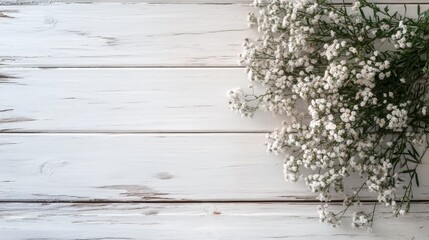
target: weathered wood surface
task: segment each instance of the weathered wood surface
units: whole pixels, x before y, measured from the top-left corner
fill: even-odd
[[[283,161],[281,157],[271,156],[265,153],[264,134],[50,134],[1,134],[0,139],[0,157],[2,164],[0,171],[0,200],[91,200],[95,199],[121,201],[226,201],[315,200],[315,196],[302,183],[294,184],[284,182],[282,168]],[[420,188],[415,189],[415,199],[428,199],[429,187],[429,161],[420,167]],[[377,198],[372,193],[367,198]]]
[[[161,4],[222,4],[226,5],[233,4],[251,4],[254,0],[1,0],[0,3],[2,5],[25,5],[44,4],[67,3],[83,3],[87,4],[94,3],[116,3],[133,4],[138,3]],[[416,3],[429,3],[429,0],[415,0],[411,1],[401,0],[370,0],[370,2],[378,3],[383,4],[393,4]],[[356,0],[332,0],[333,3],[342,4],[343,2],[348,3],[352,3]]]
[[[0,6],[0,10],[3,14],[0,23],[0,27],[2,35],[0,39],[0,58],[3,64],[10,66],[44,67],[55,66],[69,67],[96,66],[102,67],[135,66],[237,66],[237,56],[241,51],[241,46],[244,38],[257,35],[247,27],[246,14],[253,9],[247,5],[225,4],[221,5],[203,4],[155,4],[137,3],[133,4],[105,3],[103,4],[62,4],[42,5]],[[408,4],[408,16],[416,16],[416,4]],[[391,6],[391,10],[404,10],[402,6]],[[427,9],[427,5],[423,5],[422,10]]]
[[[373,233],[349,229],[347,219],[344,227],[337,229],[318,223],[315,203],[303,203],[315,199],[302,184],[288,184],[283,181],[282,158],[265,154],[264,133],[276,127],[280,121],[267,114],[257,115],[255,120],[243,119],[227,110],[225,91],[230,88],[248,84],[243,69],[237,68],[237,55],[244,38],[256,34],[246,26],[246,13],[251,10],[248,0],[51,0],[0,0],[0,46],[1,72],[14,78],[0,78],[0,157],[2,164],[0,171],[0,221],[0,239],[274,239],[428,239],[428,203],[414,203],[411,214],[400,219],[392,219],[388,213],[380,215]],[[427,158],[420,168],[420,188],[416,189],[416,200],[429,201],[429,162]],[[409,14],[415,14],[416,3],[429,3],[429,0],[415,0],[407,6]],[[383,3],[403,3],[399,0],[378,0]],[[392,9],[404,9],[399,5],[392,5]],[[290,203],[272,203],[276,201],[285,201]],[[380,207],[381,212],[389,211]]]
[[[128,239],[173,239],[177,240],[200,239],[242,239],[251,240],[274,239],[334,240],[357,239],[380,240],[426,240],[429,233],[428,204],[414,204],[412,213],[398,219],[392,218],[386,208],[380,206],[372,234],[364,230],[350,229],[349,224],[351,220],[345,219],[342,226],[338,229],[334,229],[326,224],[319,224],[315,204],[286,204],[282,203],[260,204],[222,204],[218,203],[188,204],[28,204],[0,204],[0,239],[13,240],[18,239],[47,239],[51,240],[88,239]]]
[[[168,69],[158,68],[156,69],[50,69],[46,70],[34,69],[5,69],[0,72],[13,77],[3,81],[0,88],[0,96],[1,108],[6,111],[0,112],[0,129],[15,131],[73,131],[77,132],[98,131],[154,131],[158,132],[175,131],[271,131],[281,123],[281,117],[274,117],[269,113],[257,114],[254,119],[244,118],[228,109],[226,91],[231,88],[239,86],[246,87],[248,83],[244,69]]]
[[[0,199],[17,200],[24,199],[55,200],[89,200],[93,199],[114,200],[140,200],[144,201],[163,200],[167,201],[186,200],[245,200],[314,199],[303,185],[286,184],[283,179],[282,170],[282,159],[265,154],[264,134],[193,134],[189,135],[137,134],[27,134],[1,134],[0,157],[3,163],[0,169]]]
[[[19,66],[117,66],[224,66],[237,65],[237,55],[241,50],[241,45],[244,38],[251,35],[251,30],[247,27],[246,14],[252,9],[248,6],[236,5],[194,5],[180,4],[170,5],[146,4],[58,4],[38,6],[0,6],[0,10],[10,17],[1,19],[0,26],[2,36],[0,40],[0,57],[4,64]]]

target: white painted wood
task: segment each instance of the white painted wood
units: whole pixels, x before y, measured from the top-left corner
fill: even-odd
[[[294,199],[300,196],[308,197],[308,190],[303,185],[287,185],[283,180],[281,159],[266,154],[263,144],[265,140],[264,134],[245,134],[241,135],[231,134],[162,135],[116,134],[111,135],[99,134],[23,134],[1,134],[0,157],[2,164],[0,171],[0,199],[51,199],[70,200],[93,199],[124,200],[188,200],[239,199],[250,200],[273,199]]]
[[[0,8],[9,18],[1,18],[0,23],[0,58],[7,65],[46,66],[52,65],[59,66],[160,66],[171,65],[182,66],[206,66],[237,66],[237,56],[241,49],[241,45],[245,36],[251,36],[252,31],[247,27],[246,16],[252,7],[237,5],[190,5],[184,4],[168,5],[148,4],[59,4],[35,6],[5,6]]]
[[[144,69],[131,68],[113,69],[108,67],[205,66],[236,66],[236,56],[243,38],[253,34],[246,26],[245,14],[252,9],[242,4],[216,4],[233,2],[229,0],[168,0],[129,4],[112,4],[110,0],[86,2],[110,2],[102,4],[60,4],[29,6],[43,1],[6,1],[2,4],[14,5],[0,7],[0,60],[10,67],[29,66],[104,67],[100,69],[1,69],[1,73],[12,75],[16,78],[1,79],[0,96],[1,105],[0,128],[15,131],[41,131],[45,134],[23,134],[1,133],[0,138],[0,200],[13,201],[89,201],[99,199],[109,201],[179,201],[183,203],[98,204],[94,203],[47,204],[29,203],[0,203],[0,239],[284,239],[426,239],[429,233],[427,204],[414,204],[410,215],[398,220],[391,218],[384,207],[372,234],[347,228],[334,229],[318,223],[315,204],[267,203],[262,204],[224,203],[185,203],[189,201],[236,201],[313,200],[314,196],[302,184],[288,184],[283,182],[281,157],[267,156],[264,150],[264,134],[135,134],[140,132],[209,132],[268,131],[279,124],[279,120],[259,115],[256,120],[243,120],[226,109],[225,89],[247,83],[242,69],[166,69],[162,68]],[[419,169],[421,188],[416,189],[416,199],[427,200],[429,192],[428,159]],[[130,134],[85,134],[81,132],[126,132]],[[146,3],[215,3],[211,4],[150,4]]]
[[[283,181],[282,158],[268,155],[263,144],[265,140],[264,134],[0,134],[0,157],[2,164],[0,171],[0,200],[36,199],[41,200],[89,200],[96,199],[125,201],[130,200],[153,201],[204,200],[315,200],[314,194],[310,193],[303,183],[291,184]],[[428,199],[429,189],[429,162],[426,158],[424,165],[420,166],[420,188],[415,188],[415,199]],[[374,194],[366,194],[367,198],[374,199]]]
[[[172,131],[272,131],[275,127],[280,126],[281,117],[274,117],[269,113],[261,113],[256,115],[254,119],[244,118],[228,109],[226,90],[239,86],[245,87],[249,84],[244,69],[159,69],[51,69],[47,70],[33,69],[2,69],[1,73],[14,77],[6,80],[0,87],[0,95],[1,109],[7,110],[0,113],[0,129],[10,129],[16,131],[153,131],[159,132]]]
[[[256,36],[256,32],[247,28],[246,14],[254,9],[246,5],[224,4],[157,4],[137,3],[133,4],[105,3],[103,4],[64,4],[9,6],[1,6],[0,10],[8,17],[2,17],[0,23],[0,58],[4,64],[11,66],[131,66],[237,66],[237,54],[241,52],[241,45],[244,38]],[[408,4],[408,11],[410,16],[416,16],[416,4]],[[402,5],[391,6],[392,10],[402,10]],[[421,8],[427,9],[427,4]]]
[[[1,0],[0,4],[5,5],[17,5],[40,4],[46,4],[69,3],[117,3],[132,4],[139,3],[162,4],[226,4],[251,4],[254,0]],[[414,3],[429,3],[429,0],[415,0],[411,1],[403,0],[369,0],[370,2],[379,3],[395,4]],[[343,3],[343,0],[332,0],[332,2],[339,4]],[[344,0],[344,2],[349,3],[355,2],[353,0]]]
[[[344,219],[343,224],[340,228],[333,228],[323,223],[319,223],[316,211],[316,205],[310,204],[287,204],[283,203],[257,204],[215,204],[211,203],[195,204],[35,204],[28,203],[24,204],[0,204],[0,239],[10,240],[27,239],[54,239],[58,240],[81,239],[173,239],[177,240],[200,239],[241,239],[252,240],[275,239],[334,240],[358,239],[363,240],[425,240],[429,234],[428,204],[413,204],[411,213],[398,219],[392,218],[386,208],[380,207],[372,233],[357,229],[351,229],[349,219]]]

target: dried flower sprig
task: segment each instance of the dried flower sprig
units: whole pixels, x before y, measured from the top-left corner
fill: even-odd
[[[372,226],[376,207],[379,203],[392,207],[394,216],[402,215],[409,212],[414,186],[419,186],[417,169],[427,149],[429,122],[427,93],[429,86],[428,76],[429,68],[429,15],[418,8],[418,18],[412,18],[390,12],[388,7],[382,8],[365,0],[356,1],[352,6],[334,4],[328,0],[274,0],[266,1],[256,0],[253,5],[259,10],[257,14],[249,14],[250,24],[256,26],[261,36],[254,40],[245,39],[244,51],[240,56],[242,64],[246,66],[252,94],[238,88],[228,91],[230,108],[246,116],[252,116],[257,109],[287,116],[283,126],[268,134],[268,152],[285,155],[284,172],[286,180],[293,182],[303,179],[311,191],[317,193],[320,201],[329,202],[333,193],[344,194],[344,209],[339,212],[328,211],[327,204],[319,207],[320,220],[337,226],[348,210],[361,203],[361,198],[376,192],[377,199],[371,212],[364,212],[358,209],[353,214],[353,227],[362,228]],[[361,176],[351,182],[360,184],[347,187],[346,179],[355,175]],[[255,85],[264,90],[262,94],[255,94]],[[307,110],[301,111],[299,106],[305,106]]]

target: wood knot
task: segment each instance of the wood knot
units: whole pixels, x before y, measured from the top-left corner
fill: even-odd
[[[69,164],[69,163],[65,161],[59,162],[53,162],[45,161],[40,167],[40,173],[45,176],[50,176],[54,173],[56,168],[59,167],[65,166],[65,165]]]
[[[164,180],[168,180],[173,178],[173,175],[169,173],[165,172],[161,172],[159,173],[155,176],[159,179]]]

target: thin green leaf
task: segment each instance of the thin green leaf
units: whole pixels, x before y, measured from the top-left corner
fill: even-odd
[[[407,4],[404,4],[404,10],[405,8],[404,16],[408,15],[407,14]]]
[[[419,175],[415,174],[415,179],[417,187],[419,187],[419,181],[418,176]]]
[[[359,10],[363,19],[367,20],[366,16],[363,10],[361,9],[363,8],[359,8]]]

